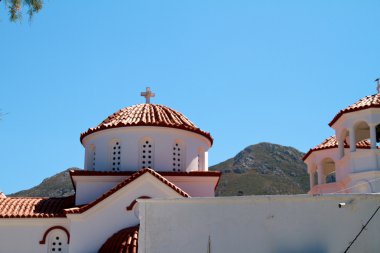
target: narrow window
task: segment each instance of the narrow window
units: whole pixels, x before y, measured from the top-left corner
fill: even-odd
[[[96,149],[94,145],[92,144],[91,143],[87,152],[87,164],[86,166],[87,170],[95,170],[96,164]]]
[[[114,141],[111,147],[111,167],[113,171],[120,171],[121,167],[121,146],[120,141],[116,140],[117,141]]]
[[[182,146],[180,142],[175,142],[173,146],[172,153],[172,170],[174,171],[178,171],[178,172],[182,170],[183,158],[183,144]]]
[[[143,168],[153,168],[154,156],[154,148],[153,141],[150,139],[146,138],[141,142],[140,153],[140,167]]]

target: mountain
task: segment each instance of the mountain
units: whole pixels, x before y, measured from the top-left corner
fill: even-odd
[[[306,170],[307,168],[302,159],[304,154],[296,149],[279,145],[268,143],[261,143],[249,146],[232,158],[209,168],[209,170],[222,172],[222,176],[215,195],[220,196],[251,195],[298,194],[306,193],[309,189],[309,178]]]
[[[209,168],[211,171],[222,171],[222,176],[216,191],[216,196],[253,195],[293,194],[307,193],[309,187],[309,178],[306,171],[306,165],[302,162],[303,153],[293,148],[269,143],[261,143],[249,146],[232,158]],[[69,174],[69,170],[79,168],[70,168],[51,177],[47,178],[40,184],[30,189],[11,194],[8,196],[53,197],[67,196],[75,193],[72,184]]]
[[[45,179],[38,185],[34,187],[27,190],[23,190],[16,193],[10,194],[6,196],[13,197],[59,197],[73,195],[74,191],[70,177],[69,170],[76,170],[79,168],[70,168],[57,174],[51,177]]]

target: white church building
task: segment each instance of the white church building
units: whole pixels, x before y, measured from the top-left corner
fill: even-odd
[[[366,96],[355,103],[340,111],[338,113],[328,125],[334,129],[335,134],[325,140],[319,145],[313,148],[304,156],[304,160],[308,167],[308,172],[310,176],[310,194],[333,193],[380,193],[380,150],[377,144],[380,140],[380,93],[370,96]]]
[[[214,193],[222,174],[208,170],[208,150],[212,147],[213,139],[209,133],[200,129],[181,113],[163,105],[151,104],[149,99],[155,95],[148,89],[142,93],[147,103],[130,106],[115,112],[98,125],[81,134],[80,140],[85,149],[85,170],[69,171],[76,195],[60,198],[7,197],[0,194],[0,253],[39,253],[43,252],[82,253],[191,253],[258,252],[262,253],[339,252],[348,247],[353,252],[379,252],[380,242],[379,195],[374,194],[358,195],[347,194],[319,196],[306,195],[290,196],[256,196],[215,198]],[[311,194],[334,192],[350,193],[357,192],[380,192],[380,187],[372,180],[380,176],[378,149],[375,144],[377,139],[377,127],[380,122],[380,95],[367,97],[339,113],[330,124],[335,129],[338,139],[332,137],[306,154],[305,159],[310,174]],[[353,240],[367,220],[366,228]]]

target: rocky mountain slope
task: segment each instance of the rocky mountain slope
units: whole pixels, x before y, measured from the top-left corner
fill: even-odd
[[[260,143],[246,148],[234,157],[209,168],[210,170],[221,171],[222,175],[216,194],[219,196],[252,195],[292,194],[306,193],[308,189],[308,176],[306,172],[306,166],[301,159],[304,154],[294,148],[268,143]],[[51,177],[47,178],[40,184],[30,189],[21,191],[8,196],[55,197],[66,196],[74,194],[74,190],[69,175],[69,170],[79,168],[70,168]]]
[[[70,168],[57,174],[51,177],[45,179],[38,185],[34,187],[27,190],[23,190],[13,194],[7,195],[14,197],[26,196],[31,197],[59,197],[73,195],[74,191],[68,170],[77,169],[79,168]]]
[[[297,194],[306,193],[309,188],[309,179],[306,170],[306,165],[302,162],[303,153],[293,148],[269,143],[259,143],[259,144],[248,146],[234,157],[209,168],[210,170],[221,171],[222,175],[216,194],[220,196],[249,195],[263,195],[286,194]]]

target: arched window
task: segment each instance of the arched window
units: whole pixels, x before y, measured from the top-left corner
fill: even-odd
[[[152,139],[150,138],[143,138],[141,142],[140,143],[140,168],[153,168],[154,164],[154,143]]]
[[[330,158],[326,158],[322,163],[322,168],[323,174],[325,178],[325,182],[328,183],[332,183],[336,182],[336,171],[335,162]]]
[[[173,144],[172,153],[172,170],[174,171],[178,171],[178,172],[183,170],[184,158],[184,146],[182,142],[183,141],[177,141]]]
[[[49,253],[51,252],[55,253],[56,252],[64,253],[62,252],[68,252],[68,248],[66,234],[59,230],[55,231],[53,231],[51,232],[51,236],[49,236],[48,251]]]
[[[96,149],[94,145],[92,144],[91,144],[88,149],[87,152],[87,162],[86,166],[87,170],[95,170],[96,162]]]
[[[355,133],[355,144],[356,144],[364,140],[369,140],[370,138],[370,128],[368,124],[365,122],[363,121],[356,124],[354,129]]]
[[[69,237],[69,233],[66,228],[59,226],[55,226],[47,230],[43,236],[42,241],[41,239],[40,244],[46,244],[47,242],[47,252],[50,253],[68,253],[68,247],[70,239]]]
[[[121,169],[121,145],[119,140],[113,140],[111,143],[111,167],[113,171],[120,171]]]

